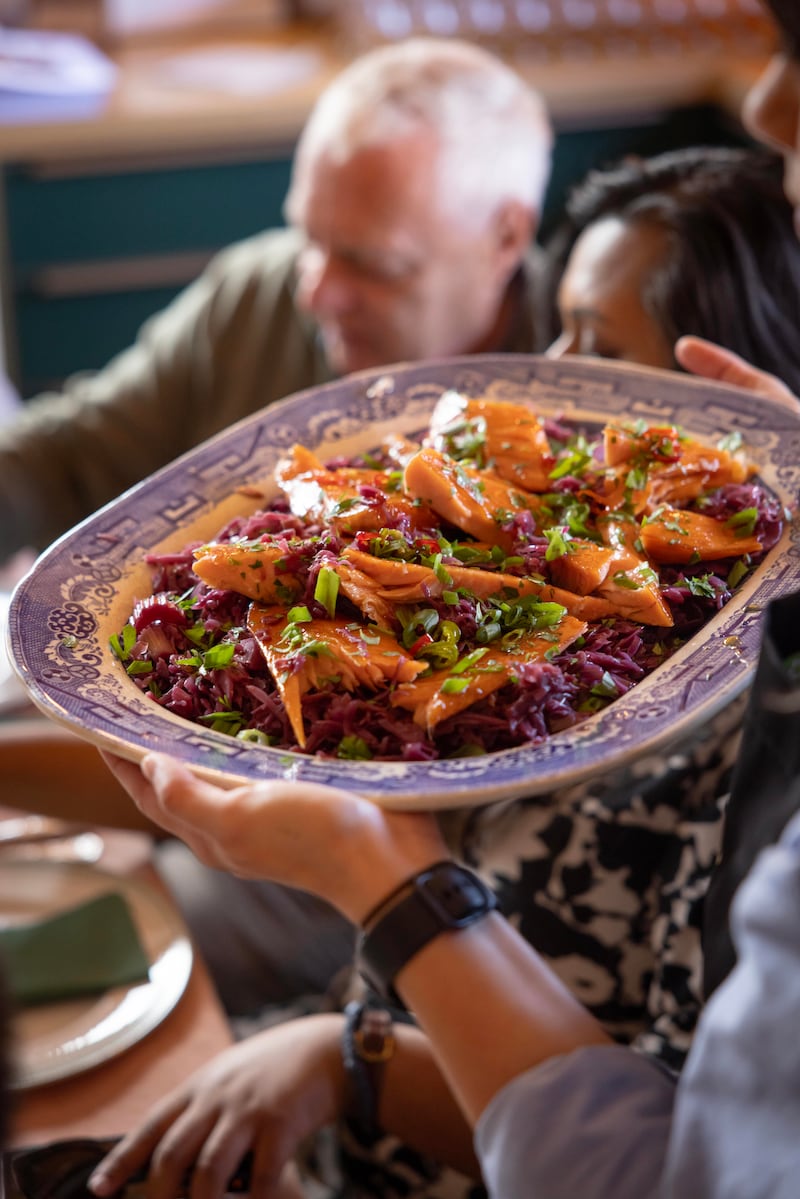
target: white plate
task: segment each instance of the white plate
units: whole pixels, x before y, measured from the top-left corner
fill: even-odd
[[[175,1006],[186,988],[192,968],[192,947],[179,916],[152,887],[141,881],[119,877],[79,863],[4,863],[0,875],[0,923],[4,926],[39,919],[85,902],[95,895],[115,890],[127,900],[150,966],[148,982],[112,988],[100,995],[24,1009],[15,1017],[11,1039],[15,1049],[15,1089],[24,1089],[59,1080],[98,1065],[135,1044],[156,1027]]]

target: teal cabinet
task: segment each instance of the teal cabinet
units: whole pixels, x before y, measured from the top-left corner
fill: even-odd
[[[97,369],[133,341],[141,323],[193,279],[216,250],[267,227],[283,224],[282,208],[290,177],[291,147],[285,147],[260,159],[115,170],[73,170],[69,175],[12,165],[4,171],[8,258],[5,296],[9,367],[24,398],[56,385],[76,371]],[[543,227],[545,234],[557,220],[568,188],[593,167],[601,167],[627,153],[649,154],[687,144],[729,143],[743,138],[738,123],[712,107],[693,107],[655,116],[634,124],[623,122],[594,129],[589,121],[559,130]]]
[[[7,168],[4,178],[7,228],[7,272],[6,297],[10,335],[9,361],[23,396],[28,397],[79,370],[96,369],[133,340],[141,323],[193,278],[216,250],[269,226],[283,224],[282,207],[289,181],[290,155],[288,151],[279,157],[255,161],[53,176],[20,166]]]

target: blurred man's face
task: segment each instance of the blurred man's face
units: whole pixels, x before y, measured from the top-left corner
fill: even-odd
[[[317,320],[329,365],[339,374],[396,362],[467,353],[483,348],[498,316],[510,273],[508,252],[496,230],[496,221],[454,218],[457,207],[443,205],[435,187],[436,147],[430,135],[419,133],[387,145],[363,148],[341,163],[333,160],[324,150],[299,156],[287,208],[290,222],[304,233],[307,242],[298,264],[298,303]]]

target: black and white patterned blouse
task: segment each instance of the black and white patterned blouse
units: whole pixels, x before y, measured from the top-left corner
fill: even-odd
[[[503,913],[615,1039],[656,1058],[673,1071],[681,1070],[701,1008],[702,953],[700,935],[703,899],[720,846],[723,814],[746,700],[744,696],[663,756],[641,758],[623,771],[548,795],[498,804],[441,819],[449,845],[496,890]],[[359,1145],[348,1130],[343,1133],[344,1196],[424,1196],[428,1199],[464,1199],[482,1194],[483,1189],[387,1136],[372,1146]]]
[[[505,915],[614,1038],[661,1059],[664,1064],[678,1071],[688,1050],[701,1002],[701,967],[700,922],[703,899],[720,843],[723,811],[744,701],[739,701],[693,739],[665,757],[640,759],[626,772],[541,797],[487,807],[468,820],[461,836],[461,855],[494,887]]]

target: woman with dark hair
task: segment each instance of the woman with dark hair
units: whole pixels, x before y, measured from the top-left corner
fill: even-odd
[[[800,393],[800,340],[796,334],[800,305],[800,243],[795,235],[792,210],[783,190],[781,158],[761,150],[698,147],[644,159],[628,159],[610,169],[592,172],[569,196],[566,220],[550,240],[550,304],[559,334],[549,352],[556,357],[568,353],[594,354],[659,367],[676,368],[675,344],[682,335],[695,335],[731,349],[760,369],[778,376]]]

